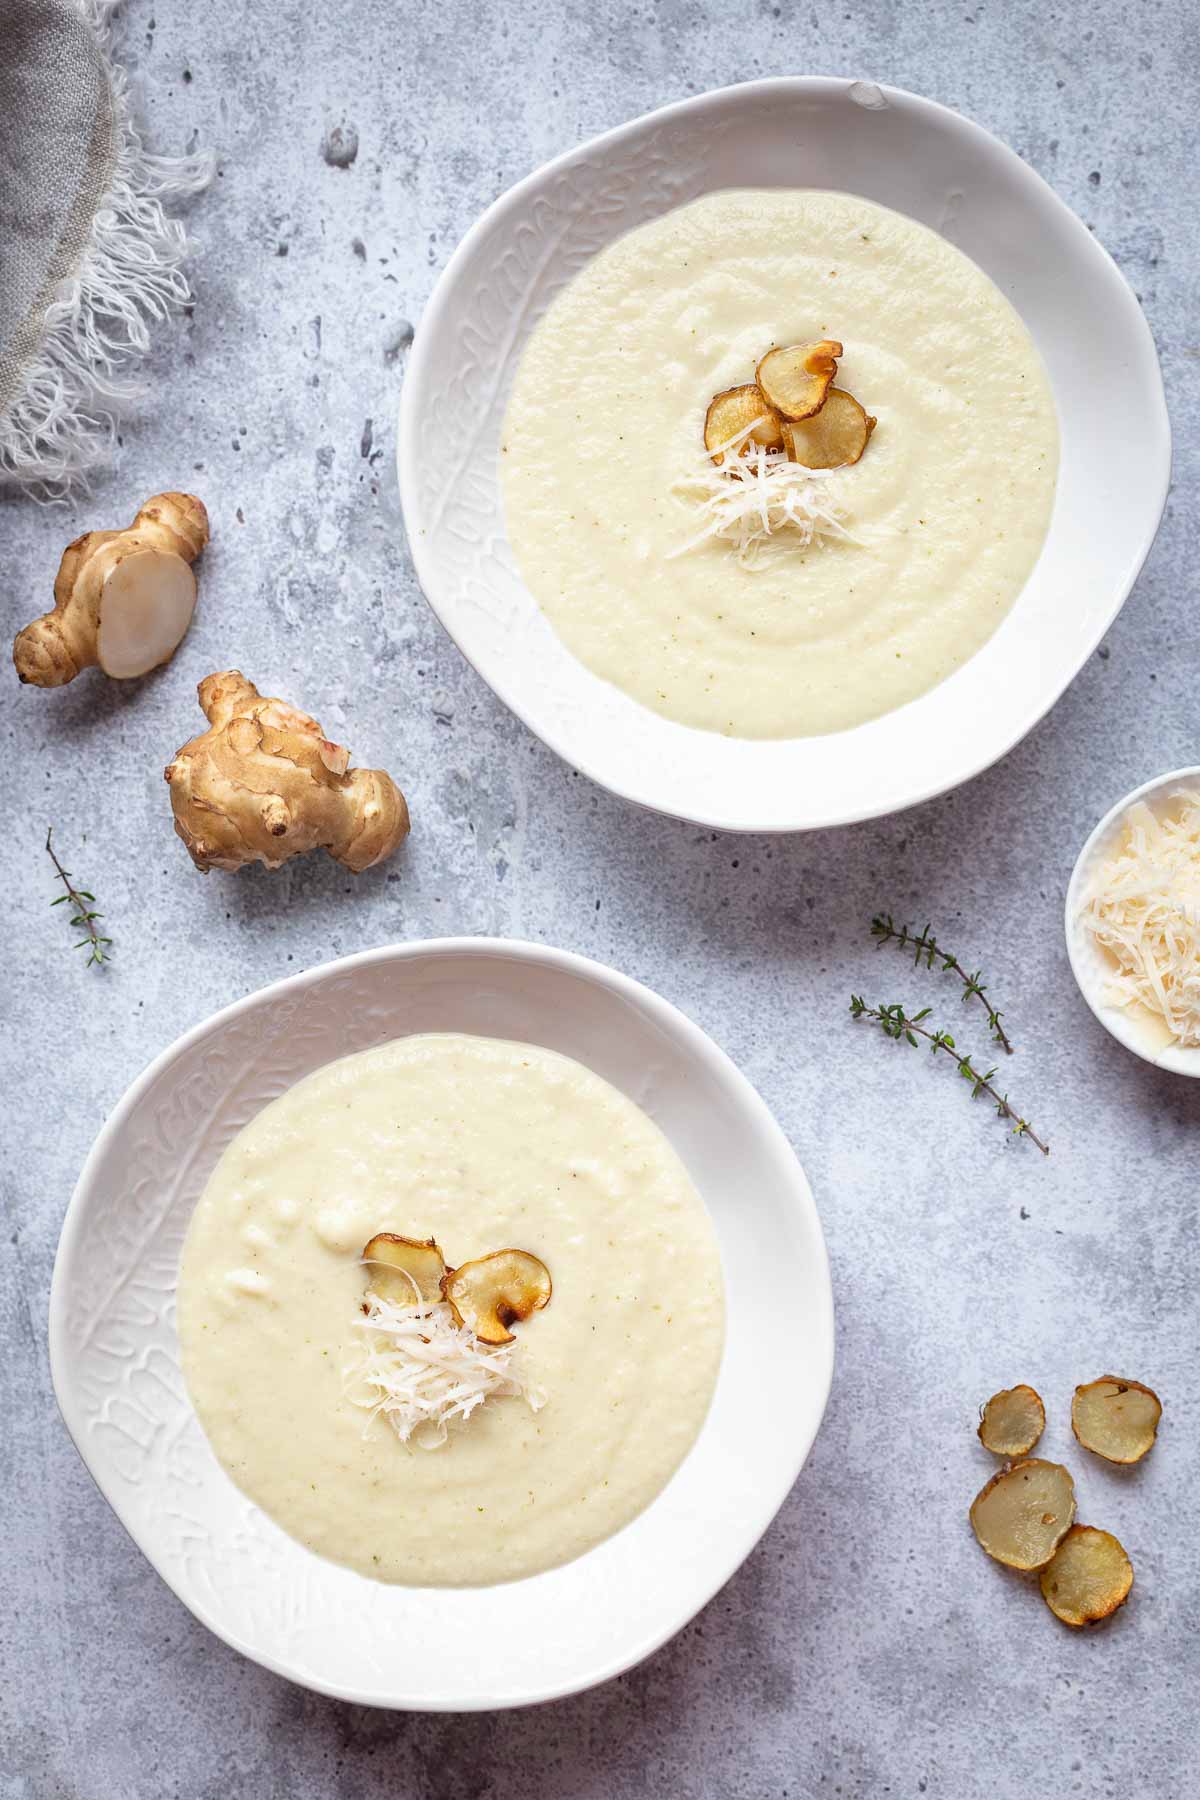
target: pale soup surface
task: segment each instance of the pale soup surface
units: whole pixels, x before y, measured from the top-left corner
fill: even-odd
[[[656,1496],[695,1439],[710,1403],[724,1340],[723,1292],[715,1234],[703,1203],[667,1139],[633,1102],[576,1061],[527,1044],[451,1034],[411,1036],[322,1067],[264,1109],[231,1143],[210,1179],[189,1227],[179,1275],[178,1316],[187,1388],[216,1454],[235,1482],[288,1532],[316,1552],[384,1581],[439,1585],[487,1584],[528,1575],[574,1558],[627,1523]],[[407,1445],[348,1399],[345,1371],[358,1360],[363,1244],[380,1229],[438,1241],[452,1264],[512,1246],[532,1251],[549,1266],[555,1291],[548,1307],[515,1327],[520,1353],[547,1399],[535,1414],[520,1397],[492,1398],[435,1451]]]
[[[598,254],[553,302],[524,349],[504,426],[500,461],[509,539],[522,577],[566,646],[592,670],[667,718],[715,732],[753,738],[804,736],[853,727],[910,701],[942,681],[988,640],[1024,586],[1047,533],[1057,474],[1058,426],[1046,372],[1022,320],[991,280],[959,249],[925,226],[854,195],[814,190],[736,190],[711,194],[633,231]],[[749,381],[769,347],[830,337],[845,345],[837,379],[879,422],[863,458],[832,483],[853,538],[799,547],[787,531],[773,536],[758,570],[741,568],[724,542],[673,555],[695,532],[677,486],[702,456],[703,415],[714,393]]]

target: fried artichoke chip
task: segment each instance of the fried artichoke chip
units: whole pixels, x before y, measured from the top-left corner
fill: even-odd
[[[362,1260],[368,1267],[367,1292],[400,1305],[412,1305],[418,1301],[435,1301],[440,1298],[446,1266],[442,1251],[435,1240],[417,1240],[391,1233],[380,1233],[371,1238],[362,1251]]]
[[[513,1334],[506,1328],[515,1320],[522,1320],[549,1303],[553,1289],[548,1269],[536,1256],[518,1249],[504,1249],[445,1272],[440,1290],[460,1323],[470,1329],[481,1342],[497,1345],[513,1342]]]
[[[1109,1461],[1127,1465],[1139,1461],[1153,1447],[1163,1406],[1152,1390],[1134,1381],[1107,1375],[1095,1381],[1076,1387],[1072,1402],[1072,1426],[1075,1437],[1085,1447]]]
[[[782,422],[767,403],[757,385],[747,384],[717,394],[710,404],[705,418],[704,437],[705,446],[718,466],[723,463],[725,453],[722,447],[752,426],[748,440],[767,449],[781,449],[783,445]]]
[[[877,422],[873,416],[867,414],[855,398],[845,391],[831,387],[822,409],[810,418],[797,422],[785,422],[782,427],[785,448],[791,460],[810,468],[826,469],[853,465],[860,459]]]
[[[990,1556],[1007,1566],[1022,1570],[1038,1570],[1047,1564],[1073,1522],[1075,1509],[1074,1483],[1068,1470],[1062,1465],[1040,1459],[1028,1459],[1015,1463],[992,1478],[976,1497],[970,1509],[970,1521],[980,1545]]]
[[[1037,1445],[1045,1425],[1045,1410],[1041,1398],[1033,1388],[1024,1383],[1013,1388],[999,1391],[988,1400],[982,1410],[978,1433],[980,1439],[986,1449],[1004,1457],[1025,1457]]]
[[[799,421],[818,413],[824,404],[837,370],[837,359],[844,353],[842,344],[834,340],[823,340],[818,342],[773,348],[760,361],[756,370],[756,383],[766,401],[783,420]]]
[[[1133,1585],[1134,1573],[1130,1559],[1118,1539],[1107,1531],[1074,1524],[1040,1575],[1041,1592],[1049,1608],[1061,1621],[1075,1628],[1109,1617],[1126,1601]]]

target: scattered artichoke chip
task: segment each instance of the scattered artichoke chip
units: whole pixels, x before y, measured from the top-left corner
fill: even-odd
[[[852,465],[860,459],[877,422],[848,392],[831,387],[820,411],[805,420],[784,423],[782,429],[785,446],[791,460],[810,468],[825,469]]]
[[[730,389],[716,395],[710,404],[706,416],[704,430],[705,446],[718,466],[724,462],[724,447],[750,427],[749,440],[768,449],[783,449],[782,422],[766,402],[758,386],[752,383]]]
[[[371,1238],[362,1251],[362,1261],[368,1265],[368,1291],[380,1298],[401,1305],[412,1305],[418,1301],[435,1301],[440,1298],[446,1266],[442,1251],[435,1240],[417,1240],[391,1233],[380,1233]]]
[[[1095,1381],[1076,1387],[1072,1402],[1072,1427],[1077,1440],[1086,1448],[1114,1463],[1131,1465],[1146,1455],[1154,1445],[1163,1407],[1152,1390],[1134,1381],[1107,1375]]]
[[[1050,1609],[1061,1621],[1075,1628],[1109,1617],[1127,1600],[1135,1577],[1130,1559],[1118,1539],[1105,1530],[1074,1524],[1039,1577],[1042,1595]]]
[[[843,353],[842,343],[832,340],[823,340],[818,342],[773,348],[760,361],[756,370],[756,383],[766,401],[786,421],[799,421],[818,413],[824,404],[837,370],[837,360]]]
[[[988,1400],[982,1410],[978,1433],[980,1439],[986,1449],[1004,1457],[1025,1457],[1035,1447],[1044,1429],[1046,1416],[1042,1400],[1033,1388],[1024,1383],[1013,1388],[999,1391]]]
[[[513,1335],[507,1328],[514,1320],[522,1320],[548,1304],[553,1290],[548,1269],[536,1256],[522,1250],[504,1249],[445,1272],[440,1290],[460,1323],[470,1329],[481,1342],[497,1345],[513,1342]]]
[[[1062,1465],[1040,1459],[1027,1459],[1016,1463],[994,1476],[976,1497],[970,1509],[970,1521],[980,1545],[993,1559],[1019,1570],[1039,1570],[1048,1563],[1073,1522],[1075,1510],[1074,1483],[1068,1470]]]

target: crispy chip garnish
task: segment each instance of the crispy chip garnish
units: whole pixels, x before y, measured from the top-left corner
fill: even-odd
[[[1163,1407],[1152,1390],[1134,1381],[1107,1375],[1075,1389],[1072,1404],[1072,1428],[1077,1439],[1086,1448],[1114,1463],[1132,1464],[1144,1457],[1154,1445]]]
[[[832,340],[823,340],[818,342],[773,348],[763,357],[756,368],[756,383],[766,401],[784,420],[799,421],[816,414],[824,404],[832,382],[837,372],[837,360],[843,353],[842,343]]]
[[[1048,1606],[1062,1622],[1077,1628],[1111,1615],[1127,1600],[1135,1576],[1129,1557],[1115,1535],[1089,1526],[1073,1525],[1040,1576],[1041,1592]]]
[[[504,1344],[514,1341],[507,1325],[547,1306],[553,1289],[548,1269],[536,1256],[522,1250],[504,1249],[446,1272],[440,1288],[458,1320],[485,1343]]]
[[[1025,1570],[1040,1569],[1049,1561],[1072,1523],[1075,1509],[1074,1486],[1070,1472],[1061,1465],[1039,1459],[1021,1460],[992,1478],[978,1494],[970,1509],[970,1521],[980,1544],[989,1555],[1009,1567]]]
[[[757,385],[751,383],[719,393],[710,403],[705,421],[704,442],[715,464],[720,465],[725,461],[723,448],[750,427],[749,440],[768,449],[781,449],[783,445],[781,421],[765,400]]]
[[[809,468],[832,468],[852,465],[860,459],[877,421],[865,411],[852,395],[831,386],[822,409],[811,417],[798,422],[785,422],[782,427],[785,446],[791,459]]]
[[[368,1267],[367,1290],[382,1298],[404,1306],[413,1305],[417,1300],[432,1301],[440,1298],[442,1280],[446,1267],[442,1252],[435,1240],[417,1240],[390,1233],[380,1233],[373,1237],[363,1249],[362,1260]]]
[[[982,1410],[978,1434],[981,1441],[988,1450],[1005,1457],[1024,1457],[1032,1450],[1040,1438],[1045,1425],[1045,1412],[1042,1400],[1032,1387],[1021,1384],[1013,1388],[999,1391],[989,1399]]]

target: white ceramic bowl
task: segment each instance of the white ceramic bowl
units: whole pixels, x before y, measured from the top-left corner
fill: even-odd
[[[462,939],[395,946],[343,959],[274,985],[222,1011],[174,1044],[131,1086],[98,1137],[69,1206],[55,1266],[50,1309],[51,1368],[62,1414],[97,1484],[150,1562],[198,1618],[238,1651],[308,1687],[365,1704],[423,1710],[500,1708],[562,1696],[618,1674],[664,1643],[718,1590],[760,1538],[800,1471],[823,1414],[833,1367],[832,1297],[821,1229],[803,1170],[765,1105],[723,1052],[679,1011],[629,978],[575,955],[525,943]],[[711,1410],[694,1448],[650,1508],[616,1535],[569,1565],[509,1586],[454,1590],[383,1586],[306,1551],[240,1493],[215,1459],[184,1390],[174,1318],[176,1268],[188,1220],[216,1159],[245,1123],[296,1080],[330,1060],[409,1032],[454,1029],[531,1041],[575,1057],[626,1092],[657,1120],[683,1158],[713,1217],[720,1241],[728,1310],[726,1347]]]
[[[432,607],[461,649],[499,696],[563,759],[620,795],[657,810],[727,830],[794,830],[838,824],[895,811],[956,785],[1003,756],[1040,719],[1083,665],[1122,605],[1152,543],[1168,488],[1171,440],[1154,343],[1135,298],[1103,248],[1031,168],[983,129],[938,104],[898,90],[839,78],[765,80],[676,103],[560,156],[501,197],[465,236],[439,279],[415,336],[399,411],[399,485],[415,570]],[[590,672],[559,641],[516,572],[506,535],[498,475],[499,434],[514,371],[528,335],[553,297],[596,252],[629,229],[713,190],[738,186],[818,186],[858,192],[937,229],[982,266],[1023,315],[1049,371],[1061,423],[1061,473],[1047,543],[1025,590],[990,642],[948,681],[915,702],[855,730],[815,738],[769,741],[731,740],[666,721]]]
[[[1097,871],[1120,843],[1126,812],[1135,802],[1144,801],[1154,810],[1169,803],[1172,796],[1182,788],[1200,789],[1200,768],[1193,765],[1155,778],[1125,796],[1104,816],[1084,844],[1068,885],[1065,909],[1066,942],[1070,964],[1083,997],[1099,1021],[1124,1046],[1155,1066],[1179,1074],[1200,1078],[1200,1048],[1185,1047],[1168,1041],[1165,1028],[1105,1001],[1104,990],[1110,964],[1081,923],[1080,914]]]

